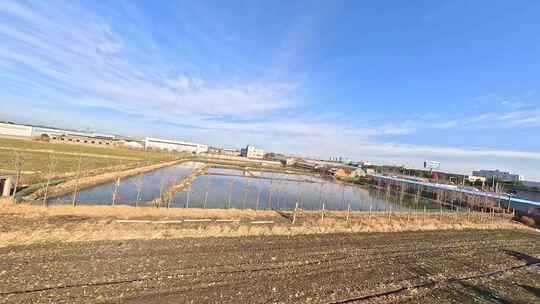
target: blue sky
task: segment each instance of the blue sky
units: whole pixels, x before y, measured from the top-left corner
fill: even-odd
[[[418,167],[427,159],[441,160],[443,170],[467,173],[474,169],[502,169],[522,173],[527,179],[540,180],[540,38],[540,1],[246,1],[4,1],[0,6],[0,119],[13,121],[92,130],[141,137],[150,136],[199,141],[217,146],[234,147],[252,143],[272,151],[315,157],[339,156]]]

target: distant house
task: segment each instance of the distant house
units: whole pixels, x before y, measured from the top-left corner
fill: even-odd
[[[349,176],[349,174],[345,169],[341,168],[332,168],[331,170],[330,168],[330,173],[336,177],[345,177]]]
[[[352,177],[364,177],[366,176],[366,172],[362,169],[360,168],[358,168],[350,172],[349,176]]]

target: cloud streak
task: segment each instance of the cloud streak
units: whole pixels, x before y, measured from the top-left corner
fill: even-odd
[[[235,146],[249,142],[263,145],[267,149],[311,156],[325,157],[339,155],[357,158],[387,159],[394,162],[406,159],[411,166],[425,158],[491,159],[539,161],[540,153],[533,151],[523,151],[437,147],[381,142],[405,139],[420,130],[465,128],[485,126],[507,128],[513,127],[528,128],[540,127],[540,109],[509,101],[500,103],[507,111],[483,113],[445,120],[438,114],[418,114],[420,118],[410,121],[368,120],[364,117],[352,117],[334,113],[312,113],[308,111],[310,103],[298,97],[303,84],[286,77],[289,67],[306,51],[317,35],[311,31],[321,17],[316,15],[306,17],[284,37],[283,42],[269,60],[271,67],[264,76],[243,79],[232,74],[216,75],[205,73],[204,66],[184,70],[175,66],[197,66],[187,58],[169,63],[164,57],[152,58],[162,50],[158,40],[144,28],[140,16],[122,19],[125,27],[134,27],[140,34],[134,38],[121,31],[102,16],[73,2],[60,10],[47,9],[47,3],[34,2],[27,5],[11,1],[0,1],[0,55],[1,81],[26,100],[39,96],[42,107],[34,113],[49,113],[54,106],[78,107],[113,110],[137,118],[147,126],[155,122],[173,127],[172,131],[161,131],[163,135],[177,137],[187,134],[195,134],[197,138],[210,140],[219,145]],[[219,42],[195,29],[211,46]],[[196,46],[186,44],[185,48],[196,53]],[[145,131],[159,136],[153,128]],[[235,53],[234,62],[243,56]],[[131,13],[138,10],[126,9]]]

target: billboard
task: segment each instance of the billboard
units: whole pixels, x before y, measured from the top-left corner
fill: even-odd
[[[434,169],[439,169],[440,167],[440,162],[438,161],[433,161],[427,160],[425,161],[424,162],[424,168],[427,169],[433,170]]]

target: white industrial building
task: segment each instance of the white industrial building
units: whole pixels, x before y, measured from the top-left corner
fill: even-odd
[[[45,134],[50,137],[59,136],[74,136],[94,138],[100,138],[110,140],[115,140],[115,136],[113,135],[89,132],[83,132],[72,130],[54,128],[39,126],[28,125],[11,123],[0,123],[0,135],[10,136],[17,137],[39,137]]]
[[[477,171],[473,171],[472,174],[473,176],[477,176],[486,178],[487,181],[495,179],[499,181],[508,182],[512,182],[521,181],[525,180],[523,176],[518,174],[512,174],[509,172],[502,171],[498,170],[479,170]]]
[[[240,155],[244,157],[251,158],[262,159],[264,156],[264,151],[263,149],[259,149],[252,145],[247,145],[246,148],[242,148],[241,151]]]
[[[18,137],[31,137],[32,135],[32,131],[33,127],[28,125],[23,125],[8,123],[0,123],[0,133],[1,135]]]
[[[189,142],[185,142],[153,138],[145,138],[145,149],[155,149],[162,150],[183,152],[198,153],[204,153],[208,152],[208,146],[204,144],[193,143]]]

